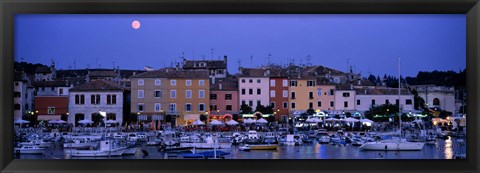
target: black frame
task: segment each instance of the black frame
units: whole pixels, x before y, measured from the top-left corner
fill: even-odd
[[[1,34],[0,82],[3,86],[0,90],[0,171],[7,172],[88,172],[96,171],[115,172],[129,171],[134,172],[223,172],[227,171],[236,172],[330,172],[383,172],[387,171],[396,172],[478,172],[480,163],[478,158],[479,154],[477,147],[480,141],[480,123],[477,116],[480,112],[478,104],[479,90],[479,58],[480,6],[477,0],[332,0],[212,0],[83,0],[45,0],[41,2],[33,0],[1,0],[0,5],[1,18],[0,22]],[[75,13],[80,14],[155,14],[169,13],[174,14],[245,14],[249,13],[260,14],[306,14],[310,13],[361,14],[381,14],[385,13],[402,14],[414,13],[419,14],[466,14],[467,22],[467,75],[468,107],[467,160],[461,160],[295,160],[215,160],[123,160],[13,160],[13,116],[6,115],[12,115],[13,109],[13,49],[14,44],[13,32],[14,15],[22,13],[45,14]]]

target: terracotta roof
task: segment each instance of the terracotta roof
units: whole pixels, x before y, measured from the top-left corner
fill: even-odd
[[[370,89],[364,88],[366,89],[355,89],[357,95],[398,95],[398,88],[394,88],[376,89]],[[409,91],[406,89],[402,88],[401,91],[401,95],[411,95]]]
[[[257,68],[241,68],[240,70],[239,77],[268,77],[265,72],[266,72],[266,70]]]
[[[123,87],[113,82],[105,80],[93,80],[93,81],[80,85],[69,90],[72,91],[123,91],[124,89]]]
[[[141,70],[120,70],[121,79],[122,78],[129,78],[134,75],[135,72],[135,75],[146,72],[147,71]]]
[[[185,60],[184,63],[183,68],[186,69],[226,69],[227,64],[226,63],[224,60]],[[200,63],[205,63],[205,66],[200,67]]]
[[[215,80],[215,84],[210,84],[210,90],[213,91],[238,91],[238,84],[236,80],[232,78],[223,78],[221,79],[217,79]],[[222,87],[222,89],[220,89],[220,84]]]
[[[206,70],[194,70],[196,71],[179,69],[168,68],[164,68],[162,69],[146,72],[130,77],[133,78],[177,78],[198,79],[208,79],[209,77],[209,72]]]
[[[56,80],[58,81],[36,81],[31,83],[32,86],[35,87],[69,87],[68,83],[66,81],[62,81]]]
[[[35,71],[35,73],[51,73],[52,72],[50,68],[48,67],[37,67]]]
[[[23,75],[23,72],[14,71],[14,81],[26,81]]]

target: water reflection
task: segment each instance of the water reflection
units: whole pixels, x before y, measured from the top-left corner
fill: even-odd
[[[453,156],[452,141],[451,137],[449,136],[447,140],[445,140],[445,146],[444,151],[445,159],[451,159]]]

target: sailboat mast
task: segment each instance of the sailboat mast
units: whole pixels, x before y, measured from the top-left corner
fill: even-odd
[[[400,88],[401,84],[400,75],[401,77],[400,73],[401,75],[400,68],[400,57],[398,57],[398,101],[399,99],[398,103],[399,119],[399,125],[400,131],[400,135],[402,135],[402,125],[400,103],[401,103],[400,94],[401,90]]]

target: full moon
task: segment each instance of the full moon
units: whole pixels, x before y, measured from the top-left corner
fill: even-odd
[[[134,20],[132,23],[132,28],[136,30],[140,28],[140,22],[138,20]]]

